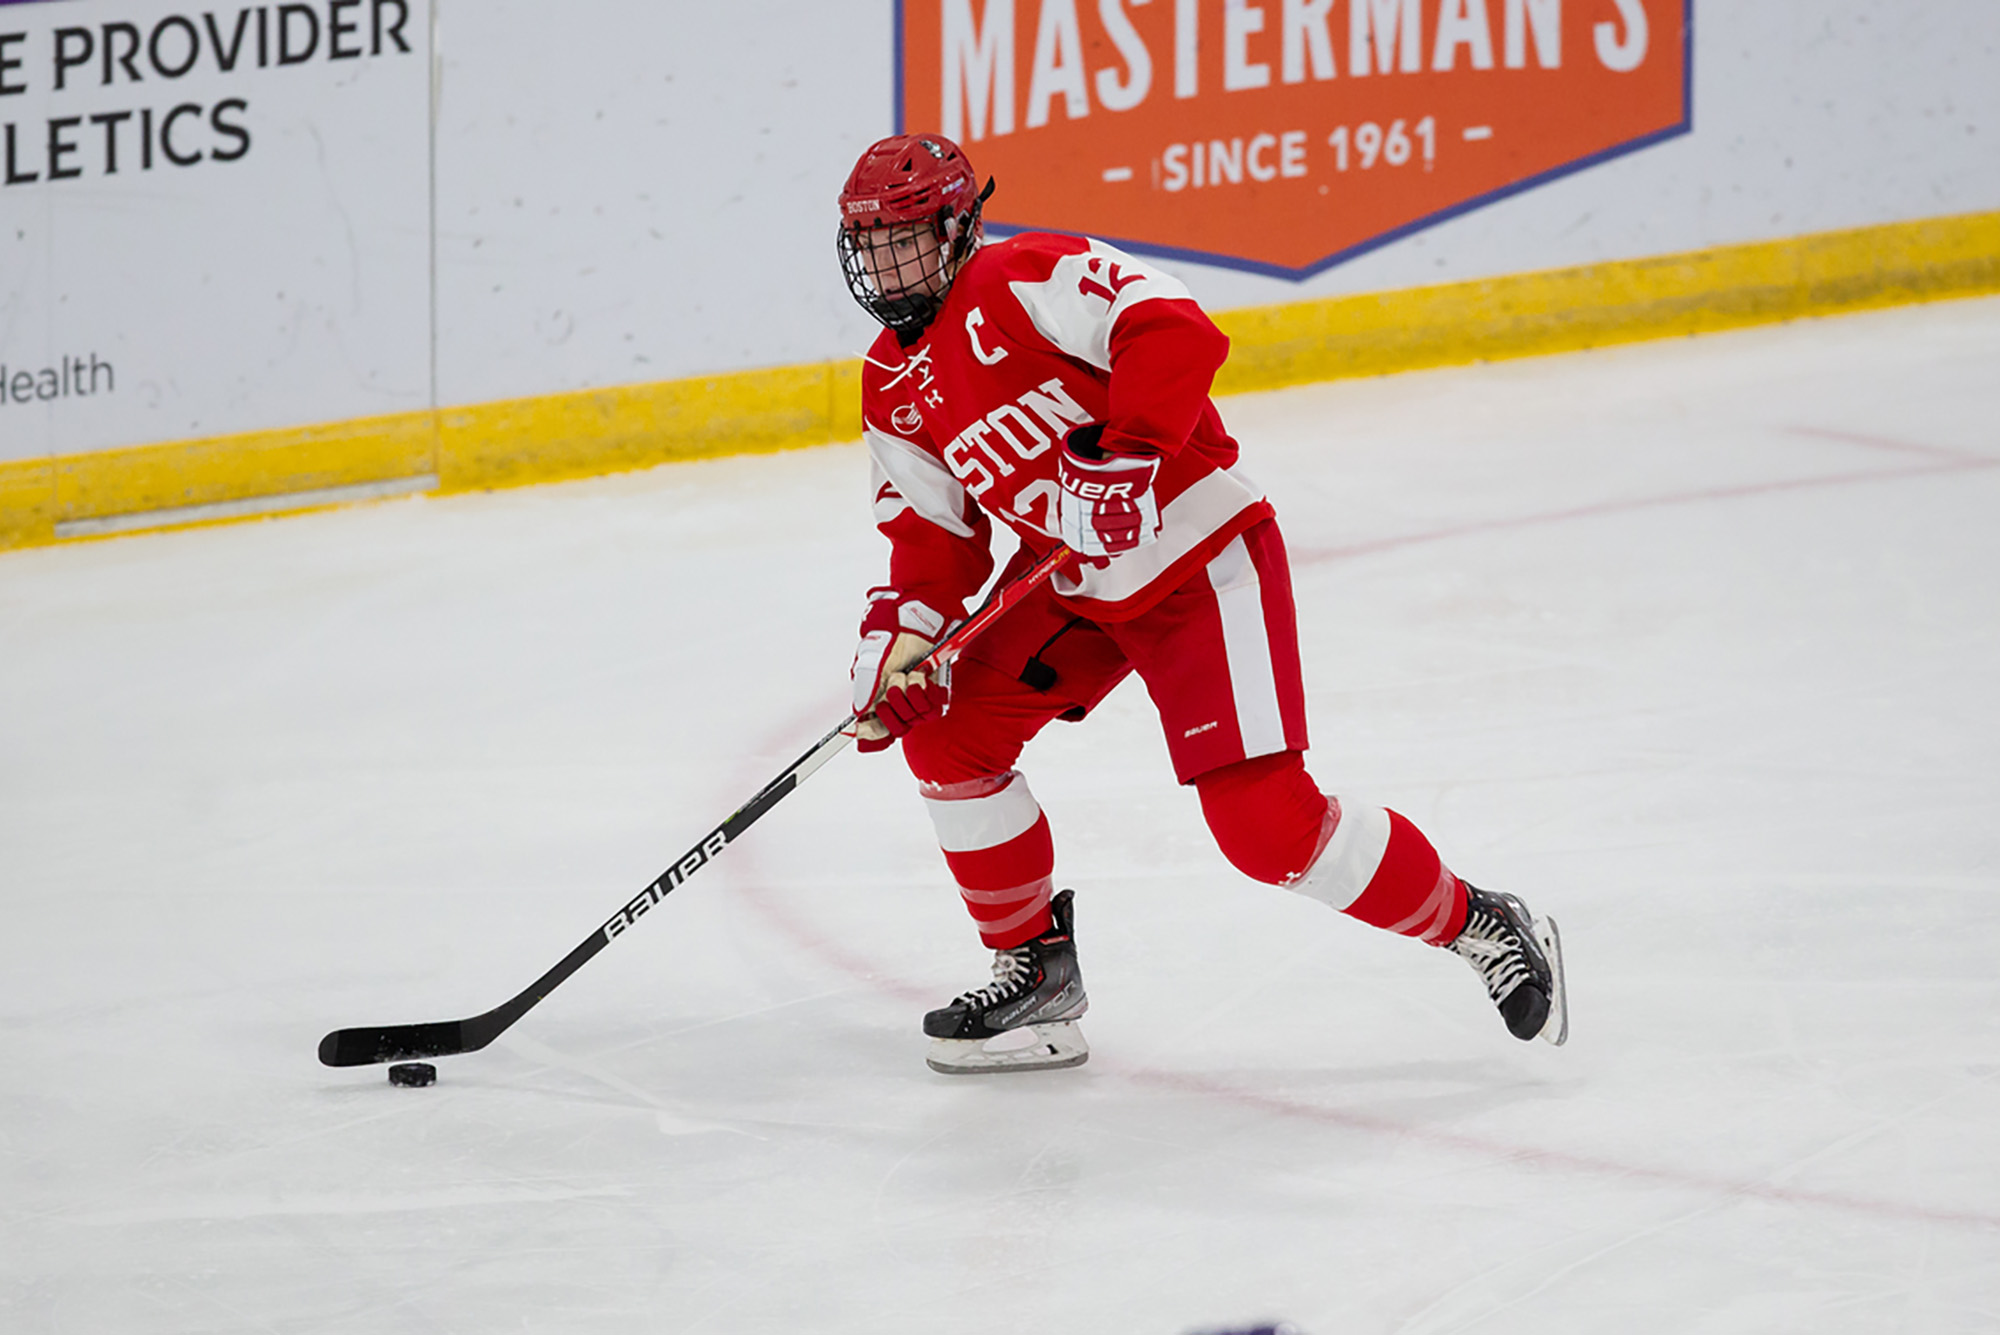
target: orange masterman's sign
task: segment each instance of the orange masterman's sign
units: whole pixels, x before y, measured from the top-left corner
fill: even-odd
[[[1444,218],[1690,129],[1691,0],[898,0],[898,129],[940,132],[964,145],[976,168],[1001,183],[986,217],[999,230],[1039,228],[1088,233],[1131,248],[1299,278]]]

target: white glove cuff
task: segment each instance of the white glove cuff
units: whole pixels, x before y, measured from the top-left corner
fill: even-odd
[[[876,691],[881,679],[884,660],[894,637],[888,630],[871,631],[861,638],[858,644],[852,671],[853,710],[858,715],[864,715],[872,711]]]
[[[898,622],[902,629],[918,634],[934,642],[938,640],[946,619],[943,615],[920,601],[909,600],[902,603],[898,610]]]

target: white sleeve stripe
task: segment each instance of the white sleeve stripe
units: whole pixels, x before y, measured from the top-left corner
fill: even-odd
[[[963,520],[967,499],[963,487],[942,462],[912,443],[866,426],[863,433],[870,452],[874,491],[879,495],[884,482],[891,484],[909,506],[922,518],[958,537],[971,539],[975,531]],[[899,511],[892,510],[885,518],[878,503],[877,522],[886,522]]]

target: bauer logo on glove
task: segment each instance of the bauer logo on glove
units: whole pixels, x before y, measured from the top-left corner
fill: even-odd
[[[1153,486],[1160,464],[1158,456],[1108,453],[1098,444],[1103,428],[1095,424],[1074,429],[1066,438],[1060,455],[1058,514],[1062,540],[1074,551],[1093,558],[1113,556],[1155,541],[1161,528]]]

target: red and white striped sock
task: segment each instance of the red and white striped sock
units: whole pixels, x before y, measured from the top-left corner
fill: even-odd
[[[1287,886],[1377,927],[1441,946],[1453,941],[1464,925],[1468,897],[1461,882],[1447,869],[1426,837],[1400,813],[1329,797],[1320,850],[1308,870]]]
[[[1049,823],[1018,770],[1006,774],[951,784],[919,784],[949,868],[986,947],[1010,949],[1046,932],[1052,927],[1049,906],[1053,891],[1054,850]]]

